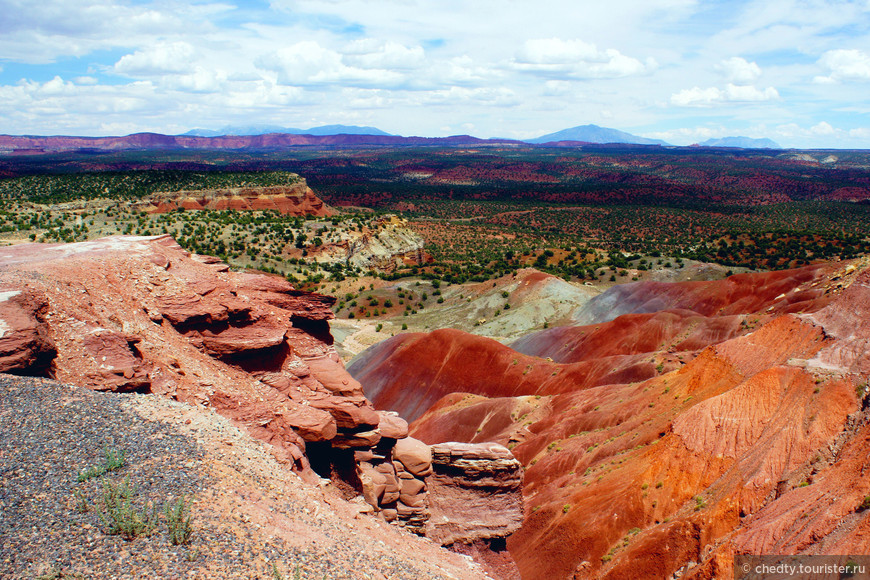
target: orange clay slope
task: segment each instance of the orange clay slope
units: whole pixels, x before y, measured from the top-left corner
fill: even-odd
[[[632,313],[588,326],[552,329],[525,338],[514,345],[526,354],[485,339],[450,330],[398,337],[379,345],[350,368],[378,407],[388,405],[415,418],[411,434],[425,441],[495,441],[508,445],[525,467],[525,523],[507,542],[523,578],[662,578],[679,572],[684,578],[730,578],[733,554],[866,553],[870,547],[870,520],[859,507],[870,489],[861,477],[870,465],[870,415],[863,410],[870,364],[870,260],[735,277],[716,282],[626,285],[613,290],[623,299],[618,309]],[[649,305],[657,301],[664,310],[650,311]]]

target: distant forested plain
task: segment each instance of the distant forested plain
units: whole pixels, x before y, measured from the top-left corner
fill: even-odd
[[[110,198],[122,204],[160,191],[283,184],[299,173],[327,204],[348,210],[347,216],[358,228],[362,218],[358,208],[402,215],[425,238],[434,263],[426,267],[394,272],[391,276],[426,274],[455,281],[484,280],[529,264],[569,279],[596,276],[598,267],[641,267],[662,256],[755,269],[781,269],[825,260],[850,258],[870,253],[870,151],[814,151],[639,147],[487,147],[321,148],[302,147],[275,151],[169,151],[75,152],[29,155],[0,155],[0,200],[4,231],[32,227],[42,233],[59,225],[17,218],[22,202],[53,204],[83,199]],[[131,232],[159,232],[161,223],[155,217],[136,216]],[[212,248],[201,236],[189,236],[201,252]],[[269,255],[281,257],[282,246],[271,238]],[[211,220],[243,219],[210,212]],[[215,253],[227,252],[232,240],[223,240]],[[281,216],[265,216],[272,223],[281,223]],[[81,231],[63,238],[82,239]]]

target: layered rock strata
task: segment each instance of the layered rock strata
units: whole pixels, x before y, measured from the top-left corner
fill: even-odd
[[[409,433],[427,443],[496,441],[508,446],[525,468],[523,490],[525,511],[523,525],[505,543],[523,578],[733,578],[735,554],[863,554],[870,550],[867,472],[870,467],[870,258],[785,271],[738,275],[720,281],[665,284],[638,283],[619,286],[581,308],[585,326],[547,329],[508,346],[452,330],[403,335],[378,344],[360,362],[358,375],[375,401],[415,418]],[[430,523],[435,521],[435,489],[429,481]]]
[[[347,373],[334,349],[328,325],[334,298],[297,290],[282,277],[256,273],[234,272],[216,258],[189,254],[168,237],[114,237],[72,244],[24,244],[5,248],[0,259],[0,371],[43,376],[101,391],[152,393],[216,411],[270,446],[274,456],[312,482],[328,476],[350,497],[363,494],[372,511],[419,533],[427,532],[432,452],[428,445],[408,437],[408,423],[393,412],[375,411],[356,380]],[[480,536],[472,530],[467,533],[469,540]]]
[[[459,542],[466,543],[507,536],[518,530],[522,524],[523,504],[522,495],[523,467],[507,448],[497,443],[474,444],[450,442],[432,445],[433,474],[428,479],[430,516],[426,528],[426,536],[445,545]]]
[[[431,257],[424,249],[424,238],[410,228],[407,221],[394,215],[386,215],[367,226],[363,226],[359,232],[352,231],[348,232],[346,239],[327,243],[310,253],[311,258],[322,263],[341,263],[365,271],[373,270],[393,273],[399,267],[413,265],[422,265],[431,261]]]
[[[395,521],[444,545],[459,543],[465,544],[507,536],[519,529],[522,521],[522,466],[505,447],[495,443],[476,444],[460,443],[446,443],[430,446],[414,438],[408,437],[391,441],[381,439],[385,443],[370,453],[358,452],[358,474],[364,497],[371,507],[388,521]]]
[[[333,210],[317,197],[303,178],[299,177],[294,183],[287,185],[256,187],[245,187],[199,190],[185,190],[170,192],[161,192],[154,194],[137,205],[136,208],[151,213],[165,213],[179,209],[192,210],[223,210],[258,211],[273,210],[285,215],[302,216],[329,216],[335,214]]]

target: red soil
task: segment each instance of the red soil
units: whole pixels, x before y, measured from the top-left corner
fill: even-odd
[[[819,554],[868,553],[870,518],[858,508],[868,491],[862,479],[870,461],[870,412],[863,410],[864,386],[870,376],[870,271],[863,262],[822,265],[791,271],[735,276],[725,281],[621,286],[619,308],[642,312],[587,327],[552,329],[520,341],[525,355],[493,341],[451,330],[397,337],[380,344],[350,367],[377,406],[388,405],[416,419],[410,434],[429,443],[444,441],[496,441],[509,446],[526,468],[524,525],[507,542],[523,578],[662,578],[677,573],[689,578],[731,578],[733,554]]]

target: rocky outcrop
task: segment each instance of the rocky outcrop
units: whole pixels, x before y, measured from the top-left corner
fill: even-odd
[[[327,323],[333,298],[297,291],[283,278],[261,274],[231,272],[221,261],[187,253],[167,236],[151,237],[115,237],[74,244],[23,244],[5,249],[0,279],[6,300],[0,302],[0,316],[5,327],[0,346],[5,354],[3,371],[33,374],[50,374],[63,381],[99,390],[151,392],[198,405],[211,406],[272,445],[276,456],[313,479],[305,452],[307,442],[337,441],[377,427],[380,418],[362,392],[361,385],[346,373],[331,343]]]
[[[506,537],[519,529],[523,519],[522,485],[524,468],[508,449],[496,443],[475,444],[463,443],[442,443],[431,446],[433,474],[427,480],[430,517],[426,525],[426,536],[445,545],[459,542],[467,544],[486,539]]]
[[[151,213],[164,213],[180,209],[191,210],[275,211],[282,214],[297,216],[331,216],[335,212],[314,194],[303,178],[296,176],[295,181],[288,185],[198,190],[186,190],[156,193],[136,205],[137,209]]]
[[[402,266],[421,265],[431,262],[432,258],[424,249],[424,238],[407,226],[407,220],[390,214],[374,221],[368,226],[363,226],[359,232],[352,231],[348,233],[348,238],[340,241],[327,243],[310,254],[315,261],[326,263],[341,263],[365,271],[373,270],[384,272],[391,272]]]
[[[426,534],[429,517],[429,478],[433,476],[431,447],[408,436],[409,424],[394,412],[376,411],[364,395],[361,384],[347,373],[334,349],[328,325],[334,298],[297,290],[282,277],[255,273],[232,272],[218,259],[188,254],[169,237],[115,237],[72,244],[24,244],[5,248],[0,261],[0,371],[50,375],[62,381],[100,391],[151,393],[202,407],[210,407],[258,439],[269,444],[274,457],[312,482],[328,476],[349,498],[361,494],[369,504],[368,510],[418,533]],[[439,474],[439,485],[457,488],[479,485],[466,472],[452,482],[446,472]],[[497,529],[509,534],[509,528],[496,524],[476,532],[468,525],[455,539],[487,537]]]
[[[47,376],[50,371],[50,365],[56,354],[54,343],[50,340],[45,317],[49,307],[44,295],[16,286],[10,286],[5,288],[0,287],[0,372],[42,376]]]
[[[505,447],[494,443],[481,444],[449,443],[430,446],[414,438],[402,438],[377,447],[373,452],[360,452],[358,474],[363,496],[372,508],[388,521],[393,521],[444,545],[473,543],[494,538],[504,538],[519,529],[522,519],[522,466]]]

